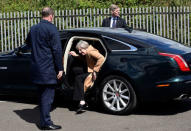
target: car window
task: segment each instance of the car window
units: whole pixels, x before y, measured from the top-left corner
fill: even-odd
[[[187,46],[170,39],[158,36],[150,33],[141,32],[137,32],[128,36],[131,39],[133,39],[142,43],[144,43],[144,45],[150,45],[152,47],[156,47],[159,51],[172,53],[173,54],[178,54],[189,53],[190,51],[190,47],[187,47]]]
[[[127,45],[126,45],[119,41],[113,39],[107,38],[105,38],[107,45],[111,50],[130,50],[131,48]]]

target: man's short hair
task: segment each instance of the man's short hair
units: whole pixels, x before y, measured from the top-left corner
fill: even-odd
[[[51,15],[54,15],[54,12],[52,8],[48,7],[44,7],[42,10],[41,14],[43,19],[43,17],[47,17]]]
[[[119,8],[117,5],[113,4],[111,4],[110,9],[110,11],[114,11],[114,10]]]

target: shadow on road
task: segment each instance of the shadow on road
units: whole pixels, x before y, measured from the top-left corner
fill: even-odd
[[[191,100],[189,99],[185,100],[177,100],[166,102],[161,102],[149,103],[141,104],[139,108],[138,108],[134,114],[139,115],[173,115],[184,112],[191,110]]]
[[[36,125],[37,127],[40,123],[39,115],[40,117],[38,106],[37,106],[33,109],[29,109],[15,110],[14,111],[19,117],[29,123],[32,123]]]
[[[187,99],[189,100],[174,100],[167,102],[156,102],[148,103],[144,103],[138,106],[138,108],[133,112],[130,114],[141,115],[153,115],[157,116],[171,115],[175,115],[179,113],[186,112],[191,110],[191,99]],[[90,106],[89,111],[96,112],[104,114],[110,114],[105,111],[104,111],[102,107]],[[125,116],[124,114],[123,116]]]
[[[31,96],[28,97],[24,96],[26,97],[21,96],[17,96],[7,95],[0,95],[0,101],[8,101],[18,103],[24,103],[33,104],[37,104],[38,102],[38,98],[36,97],[29,97]]]
[[[173,115],[191,110],[191,99],[186,99],[188,100],[177,100],[166,102],[161,102],[145,103],[140,105],[135,112],[131,113],[137,115]],[[30,123],[38,124],[39,120],[39,117],[38,106],[33,109],[29,109],[17,110],[13,111],[21,118]],[[56,109],[57,107],[62,108],[66,108],[70,111],[75,111],[77,106],[77,103],[59,98],[60,99],[55,99],[56,102],[54,102],[52,110]],[[10,96],[12,97],[0,97],[0,102],[1,100],[8,101],[22,103],[26,103],[38,105],[37,99],[32,98],[14,97]],[[103,111],[102,107],[100,107],[96,105],[91,105],[90,103],[88,110],[86,111],[96,112],[104,114],[110,114],[104,111]]]

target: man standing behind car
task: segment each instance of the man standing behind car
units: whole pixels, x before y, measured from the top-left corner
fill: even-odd
[[[40,95],[40,102],[39,106],[40,110],[40,129],[45,130],[52,130],[61,129],[61,126],[57,125],[54,125],[52,121],[50,115],[51,105],[53,102],[55,93],[55,89],[56,87],[57,89],[59,80],[61,80],[63,74],[62,53],[61,43],[60,39],[59,34],[55,25],[51,24],[54,18],[54,10],[48,7],[46,7],[42,9],[42,18],[41,22],[36,25],[32,26],[28,35],[26,41],[27,44],[31,45],[32,52],[31,55],[31,68],[32,82],[37,85]]]
[[[125,28],[127,27],[126,24],[125,20],[123,19],[119,16],[120,14],[120,9],[117,5],[113,4],[110,6],[111,15],[113,16],[107,18],[103,20],[102,25],[102,27],[118,28]]]

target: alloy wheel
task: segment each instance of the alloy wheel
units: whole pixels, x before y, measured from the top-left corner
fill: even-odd
[[[113,79],[109,81],[105,84],[105,85],[103,89],[102,95],[103,99],[103,101],[106,107],[110,109],[110,110],[117,111],[117,112],[123,110],[129,105],[130,101],[130,92],[127,84],[126,84],[122,81],[118,79]]]

